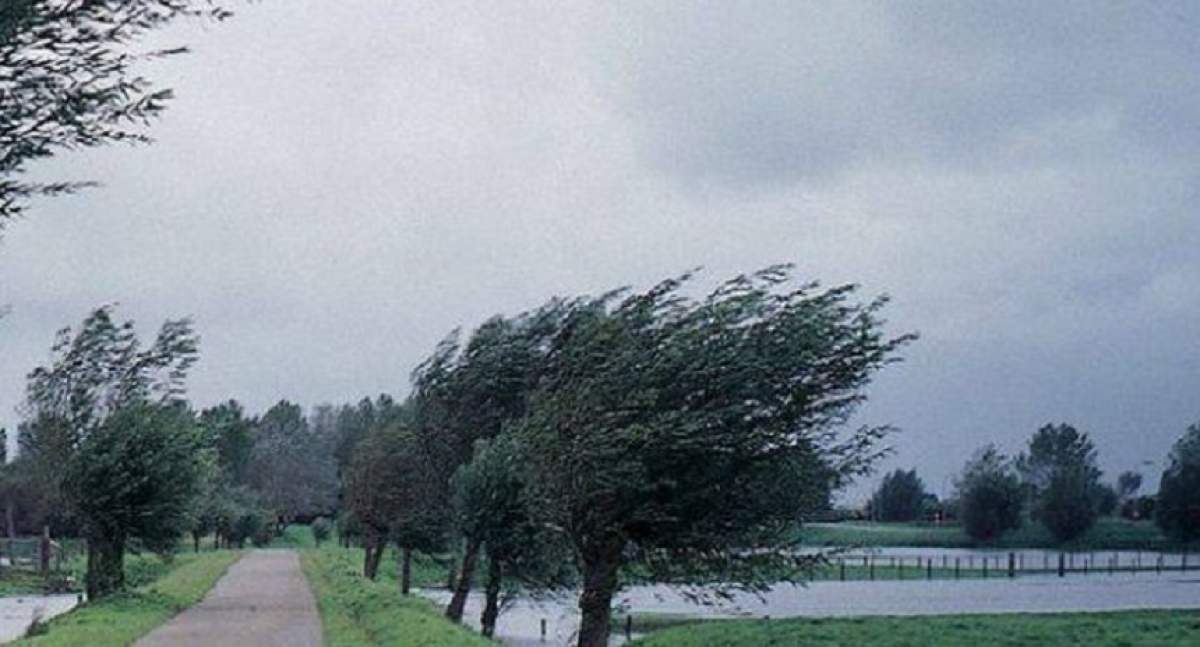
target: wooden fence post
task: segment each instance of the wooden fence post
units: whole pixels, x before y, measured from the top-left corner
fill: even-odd
[[[1066,567],[1066,559],[1064,553],[1060,552],[1058,556],[1058,577],[1065,577]]]
[[[1014,578],[1016,573],[1016,556],[1014,552],[1010,552],[1008,556],[1008,578]]]

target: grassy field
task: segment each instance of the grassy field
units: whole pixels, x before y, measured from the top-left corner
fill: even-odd
[[[153,556],[131,557],[127,565],[127,577],[132,590],[85,606],[52,620],[44,626],[44,634],[12,643],[24,647],[68,647],[82,645],[93,647],[125,647],[182,610],[198,603],[241,554],[234,551],[211,551],[197,554],[180,554],[168,564]]]
[[[1087,645],[1094,647],[1153,645],[1160,647],[1200,645],[1200,611],[1137,611],[1136,612],[1055,614],[983,615],[833,619],[742,620],[688,623],[682,618],[649,618],[640,623],[635,616],[634,630],[659,630],[634,643],[641,647],[721,647],[773,645],[871,645],[875,647],[985,645],[1020,646]]]
[[[342,548],[329,541],[317,549],[304,550],[301,555],[302,566],[318,604],[322,620],[325,642],[328,647],[343,647],[381,645],[400,647],[414,646],[481,647],[494,644],[469,630],[444,619],[440,610],[428,601],[417,596],[401,596],[394,575],[394,567],[381,572],[381,577],[373,582],[361,577],[361,550]]]
[[[855,545],[879,547],[900,546],[943,548],[968,548],[978,546],[956,525],[935,526],[922,524],[848,522],[833,524],[810,524],[799,531],[800,538],[806,546],[848,546]],[[1087,533],[1077,540],[1066,544],[1056,544],[1048,532],[1039,524],[1027,523],[1020,529],[1004,535],[998,541],[983,545],[990,548],[1054,548],[1070,550],[1173,550],[1185,548],[1200,549],[1200,545],[1182,546],[1164,536],[1152,522],[1136,522],[1114,518],[1103,518]]]

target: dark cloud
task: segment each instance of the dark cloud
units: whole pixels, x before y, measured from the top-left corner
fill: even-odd
[[[1200,310],[1200,244],[1195,23],[1200,13],[1187,3],[998,3],[893,4],[712,3],[690,8],[639,3],[517,9],[465,3],[336,3],[253,3],[230,24],[163,35],[195,44],[196,54],[153,70],[180,94],[149,149],[89,151],[47,164],[45,174],[101,180],[104,188],[40,205],[0,241],[0,301],[13,309],[0,323],[0,424],[14,425],[25,372],[46,358],[53,331],[114,300],[148,334],[165,318],[192,314],[204,339],[191,393],[200,405],[235,396],[260,409],[282,396],[310,404],[406,390],[408,372],[449,328],[534,306],[549,296],[647,283],[702,263],[714,279],[780,261],[796,261],[805,276],[862,283],[867,294],[892,293],[891,328],[924,333],[907,361],[880,376],[860,420],[902,426],[890,466],[918,466],[939,489],[975,448],[990,440],[1014,451],[1039,424],[1066,419],[1095,434],[1110,473],[1159,460],[1186,425],[1200,418],[1200,348],[1192,341]]]

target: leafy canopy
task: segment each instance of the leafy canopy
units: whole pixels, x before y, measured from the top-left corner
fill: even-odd
[[[854,285],[821,290],[815,283],[789,287],[791,266],[779,266],[730,280],[702,299],[686,296],[692,274],[665,281],[644,293],[619,292],[573,302],[559,333],[551,341],[547,370],[533,398],[523,433],[540,505],[571,538],[581,561],[639,559],[658,580],[682,582],[709,581],[711,573],[756,586],[795,560],[783,547],[792,525],[807,511],[826,504],[831,491],[867,469],[884,450],[877,445],[888,429],[866,426],[845,436],[839,431],[865,397],[862,390],[875,370],[896,360],[896,351],[915,336],[885,337],[878,314],[887,299],[853,304]]]

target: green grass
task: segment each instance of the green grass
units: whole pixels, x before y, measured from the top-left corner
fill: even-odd
[[[1064,544],[1056,544],[1049,532],[1039,524],[1027,522],[1020,529],[1006,534],[996,541],[985,544],[976,544],[956,525],[931,526],[926,524],[849,522],[833,524],[811,524],[801,529],[798,534],[806,546],[865,546],[874,547],[903,546],[941,548],[1049,548],[1069,550],[1159,550],[1200,549],[1198,543],[1187,546],[1172,541],[1161,533],[1152,522],[1127,520],[1116,518],[1101,518],[1094,527],[1077,540]]]
[[[84,645],[91,647],[116,647],[129,645],[179,612],[199,602],[241,554],[234,551],[212,551],[195,554],[180,554],[168,563],[152,556],[136,556],[127,559],[127,579],[131,585],[141,585],[126,592],[89,604],[52,620],[46,626],[47,633],[13,643],[18,646],[65,647]]]
[[[326,542],[319,548],[301,552],[301,563],[321,613],[325,642],[328,647],[347,647],[386,645],[393,647],[424,646],[469,647],[495,644],[463,627],[447,621],[432,603],[417,596],[401,596],[394,578],[382,576],[374,582],[361,577],[361,550],[341,548],[333,542]]]
[[[775,645],[870,645],[874,647],[985,645],[1020,646],[1086,645],[1096,647],[1145,645],[1185,647],[1200,644],[1200,611],[1144,611],[1104,613],[981,615],[829,619],[741,620],[690,622],[676,618],[673,626],[634,642],[641,647],[721,647]]]

